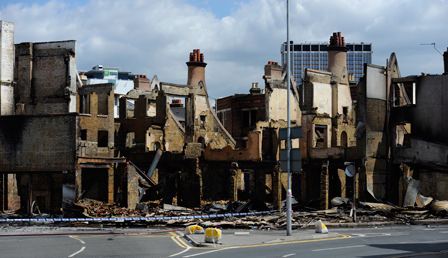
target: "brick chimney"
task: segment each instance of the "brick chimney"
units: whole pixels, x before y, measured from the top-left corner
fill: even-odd
[[[265,72],[264,79],[282,80],[282,68],[279,64],[278,66],[278,62],[269,61],[267,65],[266,64],[264,68]]]
[[[190,61],[186,63],[188,67],[188,76],[187,85],[198,85],[200,81],[202,81],[205,88],[206,83],[205,82],[205,68],[207,64],[204,61],[204,55],[200,53],[200,49],[194,49],[192,53],[190,53],[189,60]]]
[[[448,49],[447,47],[447,51],[445,51],[443,55],[444,63],[444,74],[448,74]]]
[[[259,87],[257,82],[253,82],[255,83],[252,83],[252,88],[250,90],[251,95],[257,95],[261,94],[261,89]]]
[[[341,32],[333,33],[333,36],[330,37],[330,43],[327,48],[328,54],[328,71],[339,77],[340,81],[348,83],[348,78],[346,66],[346,56],[348,48],[346,46],[344,37],[341,36]]]
[[[170,107],[183,107],[183,104],[181,103],[181,99],[172,99],[172,104],[171,102]]]
[[[134,89],[137,89],[151,91],[150,79],[145,75],[137,75],[134,79]]]

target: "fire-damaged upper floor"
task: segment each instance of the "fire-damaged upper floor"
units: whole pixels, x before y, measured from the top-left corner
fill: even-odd
[[[291,126],[302,126],[303,138],[292,140],[292,148],[301,150],[303,169],[293,176],[293,193],[302,201],[319,199],[323,208],[328,207],[330,197],[345,195],[348,191],[344,169],[347,162],[355,165],[358,171],[359,199],[370,194],[372,198],[385,199],[398,192],[399,179],[403,171],[398,167],[403,164],[423,173],[448,173],[448,137],[445,132],[448,126],[448,86],[446,62],[444,74],[401,77],[396,57],[393,53],[385,66],[364,64],[364,77],[355,85],[347,73],[345,40],[340,33],[333,33],[328,48],[328,71],[305,70],[302,84],[297,88],[293,78],[287,82],[286,67],[270,60],[264,68],[264,88],[253,82],[248,94],[238,94],[217,100],[217,112],[212,108],[209,98],[205,76],[206,66],[204,54],[195,48],[186,58],[188,70],[185,85],[160,81],[156,75],[150,80],[141,74],[134,78],[134,88],[119,99],[118,117],[114,116],[115,96],[113,83],[86,85],[76,69],[76,41],[67,41],[13,44],[13,24],[1,21],[2,36],[0,110],[0,166],[2,193],[1,206],[3,210],[20,208],[31,212],[34,201],[45,210],[54,212],[83,198],[90,198],[131,207],[149,196],[144,193],[150,188],[158,189],[155,197],[169,203],[177,193],[177,202],[192,207],[200,205],[200,199],[215,198],[237,199],[240,192],[256,192],[280,206],[287,180],[280,169],[280,151],[286,148],[286,141],[280,138],[279,131],[287,126],[287,94],[290,87]],[[352,97],[355,91],[356,102]]]

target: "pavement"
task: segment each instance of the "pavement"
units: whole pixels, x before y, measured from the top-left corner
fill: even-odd
[[[337,232],[337,228],[379,227],[395,225],[396,222],[388,221],[384,222],[363,222],[341,223],[324,223],[328,229],[328,233],[315,233],[315,223],[309,224],[307,228],[303,229],[298,225],[293,225],[290,237],[286,235],[286,230],[261,230],[257,229],[247,230],[240,230],[224,229],[221,231],[222,237],[217,244],[209,243],[205,243],[205,234],[184,234],[184,238],[196,247],[221,247],[244,246],[249,246],[266,244],[277,243],[301,241],[343,237]]]
[[[250,246],[268,244],[276,244],[280,243],[310,240],[316,240],[320,239],[341,237],[342,236],[338,233],[330,231],[327,233],[315,233],[315,229],[302,229],[292,230],[290,236],[286,236],[286,230],[282,231],[277,231],[257,230],[221,230],[221,238],[217,244],[209,243],[205,243],[205,234],[185,234],[184,238],[196,247],[222,247],[245,246]]]

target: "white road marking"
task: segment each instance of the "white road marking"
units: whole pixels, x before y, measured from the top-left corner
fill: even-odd
[[[86,244],[84,241],[78,238],[72,237],[74,236],[69,236],[70,238],[75,239],[79,241],[83,244]]]
[[[393,235],[390,233],[369,233],[365,234],[351,234],[352,236],[361,237],[367,237],[365,238],[372,237],[376,237],[387,236],[391,236]],[[395,234],[392,236],[404,235],[408,235],[410,234],[398,233],[396,234]]]
[[[188,249],[189,251],[191,247],[187,247],[186,249],[178,253],[168,256],[169,257],[173,257],[181,254],[188,251]]]
[[[442,240],[438,241],[436,240],[432,240],[430,241],[426,241],[410,242],[401,242],[399,243],[403,244],[416,243],[414,244],[422,243],[444,243],[448,242],[448,240]]]
[[[291,253],[293,254],[284,255],[283,257],[287,257],[295,255],[295,253]]]
[[[73,257],[78,254],[84,251],[86,247],[84,246],[80,249],[80,250],[74,253],[67,257]],[[72,237],[74,236],[69,236],[70,238],[75,239],[79,241],[84,245],[87,244],[82,240],[78,238]]]
[[[239,248],[237,247],[229,247],[231,248],[218,249],[214,250],[201,253],[189,255],[187,256],[182,256],[185,257],[192,257],[202,255],[211,253],[225,250],[236,248]]]
[[[340,249],[353,248],[364,247],[367,245],[358,245],[354,246],[350,246],[340,247],[331,248],[323,249],[318,249],[312,251],[320,251],[333,250]]]
[[[73,257],[78,254],[84,251],[85,247],[83,246],[80,250],[76,252],[69,256],[67,257]]]

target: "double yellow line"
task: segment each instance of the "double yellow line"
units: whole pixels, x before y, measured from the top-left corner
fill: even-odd
[[[172,235],[171,238],[176,244],[183,248],[189,248],[187,247],[194,248],[190,246],[183,242],[185,241],[181,240],[180,235],[179,235],[175,233],[171,232],[170,235]]]
[[[258,244],[254,245],[238,246],[238,248],[261,247],[259,246],[270,246],[288,244],[304,243],[309,242],[329,241],[334,240],[338,240],[352,237],[348,235],[342,235],[342,234],[338,237],[330,238],[316,239],[306,240],[302,240],[287,242],[274,243]],[[203,247],[199,248],[197,247],[193,247],[185,243],[178,234],[173,233],[169,233],[172,235],[171,238],[176,244],[183,248],[187,248],[189,247],[192,249],[218,249],[229,248],[227,247]]]

